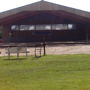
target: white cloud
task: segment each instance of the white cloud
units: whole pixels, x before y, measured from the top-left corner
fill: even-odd
[[[45,0],[48,1],[53,2],[59,4],[71,7],[80,9],[88,11],[90,11],[90,0]],[[2,0],[0,3],[0,12],[14,8],[22,6],[28,4],[38,1],[41,1],[39,0]]]
[[[80,9],[83,10],[90,11],[90,0],[48,0],[46,1],[51,1],[57,3],[57,4],[61,4],[67,6]]]

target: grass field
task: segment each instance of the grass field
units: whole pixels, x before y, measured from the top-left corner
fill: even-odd
[[[6,57],[0,57],[0,90],[90,90],[90,55],[50,55],[43,57],[39,58],[35,58],[31,56],[32,57],[23,58],[19,60],[11,59],[13,60],[7,60]]]

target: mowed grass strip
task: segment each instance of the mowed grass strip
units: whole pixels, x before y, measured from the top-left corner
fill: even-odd
[[[26,58],[20,57],[23,59],[18,60],[13,58],[16,58],[14,57],[13,56],[11,60],[7,60],[6,57],[0,57],[0,90],[90,90],[90,55],[49,55],[39,58],[35,58],[31,56]]]

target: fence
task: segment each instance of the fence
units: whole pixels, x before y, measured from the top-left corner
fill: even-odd
[[[90,44],[60,44],[56,45],[46,45],[46,54],[49,55],[54,55],[69,54],[90,54]],[[0,56],[6,56],[17,55],[17,57],[20,55],[24,56],[23,55],[27,56],[28,54],[28,56],[35,55],[35,47],[33,46],[34,47],[29,46],[31,47],[27,46],[28,47],[22,47],[18,46],[20,47],[7,47],[3,48],[5,47],[2,48],[1,46],[0,51]]]

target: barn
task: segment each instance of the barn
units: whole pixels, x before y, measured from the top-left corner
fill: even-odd
[[[90,38],[90,12],[88,12],[76,9],[69,7],[64,6],[49,2],[43,0],[41,1],[40,1],[24,6],[10,10],[0,13],[0,36],[1,40],[5,43],[22,43],[37,42],[41,42],[45,41],[50,42],[66,42],[70,41],[85,42],[89,42]]]

